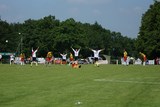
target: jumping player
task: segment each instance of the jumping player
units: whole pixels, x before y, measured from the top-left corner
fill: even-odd
[[[95,66],[99,67],[98,59],[99,57],[99,53],[104,50],[106,49],[102,49],[98,50],[99,49],[94,50],[90,48],[89,48],[92,52],[93,50],[94,56],[94,62]]]

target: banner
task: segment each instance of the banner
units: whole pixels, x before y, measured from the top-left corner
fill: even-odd
[[[2,52],[0,54],[6,56],[15,55],[15,53]]]

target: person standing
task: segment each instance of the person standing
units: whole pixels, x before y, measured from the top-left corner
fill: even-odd
[[[39,48],[39,47],[35,50],[34,51],[32,46],[32,60],[31,65],[32,67],[33,63],[37,64],[35,65],[38,66],[38,63],[36,58],[36,54]]]
[[[99,53],[104,50],[106,49],[98,49],[100,50],[96,49],[96,50],[89,48],[92,52],[93,50],[94,56],[94,62],[95,66],[99,67],[98,58],[99,60]]]
[[[123,52],[124,56],[125,57],[123,57],[125,65],[129,65],[127,63],[127,52],[124,48],[124,54]]]
[[[75,61],[79,60],[78,59],[79,54],[80,50],[80,48],[78,49],[73,49],[71,46],[72,51],[73,50],[75,58]]]
[[[21,53],[20,56],[21,65],[24,65],[25,55],[24,53]]]
[[[15,57],[12,53],[10,56],[10,65],[14,64],[14,61]]]
[[[46,62],[47,65],[52,63],[53,59],[53,55],[52,52],[48,52],[47,55],[46,59],[47,63]]]
[[[145,54],[141,52],[139,52],[143,59],[143,66],[147,65],[146,64],[147,58]]]
[[[70,57],[69,58],[70,60],[69,65],[72,64],[74,59],[73,60],[73,55],[70,51]]]
[[[61,57],[62,56],[62,60],[61,64],[66,64],[67,54],[63,53],[63,54],[60,53]]]
[[[159,64],[160,59],[158,57],[154,60],[156,61],[156,65],[160,65]]]
[[[0,53],[0,62],[2,65],[2,55]]]

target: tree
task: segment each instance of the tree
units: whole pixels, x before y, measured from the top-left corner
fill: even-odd
[[[0,52],[14,52],[15,48],[16,49],[15,45],[17,44],[16,37],[17,36],[16,33],[14,33],[12,25],[11,25],[5,21],[0,20]]]
[[[155,1],[153,5],[151,5],[147,12],[142,16],[142,18],[140,30],[136,43],[136,47],[139,52],[141,51],[147,54],[148,58],[152,58],[152,59],[156,57],[160,57],[160,2]]]
[[[54,17],[56,16],[52,16],[50,15],[43,18],[37,20],[29,19],[25,21],[23,22],[25,23],[18,23],[10,24],[4,21],[0,21],[0,47],[1,51],[7,49],[9,50],[7,51],[17,52],[17,56],[18,54],[19,56],[20,52],[24,52],[27,58],[31,55],[31,47],[35,48],[40,47],[38,53],[38,57],[46,57],[46,55],[48,51],[52,51],[56,58],[57,56],[58,58],[59,52],[63,53],[63,52],[67,53],[72,52],[71,48],[70,47],[76,48],[80,48],[81,46],[80,56],[84,58],[85,58],[91,55],[93,53],[87,48],[100,49],[105,48],[105,50],[101,53],[112,55],[110,56],[114,56],[117,58],[121,56],[122,56],[122,52],[126,45],[127,45],[127,50],[131,51],[134,50],[133,39],[127,38],[129,37],[124,37],[118,32],[111,32],[110,30],[103,28],[97,21],[93,24],[77,22],[73,18],[65,19],[67,20],[61,22]],[[10,42],[9,47],[5,47],[5,43],[2,42],[6,40],[7,38]]]

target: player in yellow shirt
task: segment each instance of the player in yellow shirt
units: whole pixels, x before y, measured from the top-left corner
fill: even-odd
[[[24,53],[21,53],[20,56],[21,65],[24,65],[25,55]]]
[[[73,56],[72,52],[71,54],[70,52],[70,63],[72,63],[74,59]]]
[[[47,63],[45,64],[51,64],[53,60],[53,56],[52,52],[48,52],[47,54],[47,58],[46,59]]]
[[[127,52],[124,48],[124,54],[123,52],[124,56],[124,60],[126,66],[127,64]]]
[[[147,59],[146,55],[144,53],[140,52],[138,53],[142,56],[143,60],[143,65],[145,66]]]

